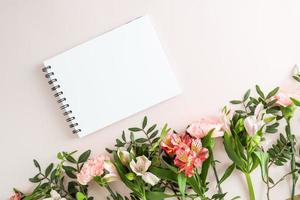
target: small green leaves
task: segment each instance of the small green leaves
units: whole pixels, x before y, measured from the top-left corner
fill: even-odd
[[[145,116],[142,123],[142,127],[144,130],[147,125],[147,120],[148,122],[147,117],[148,116]]]
[[[295,106],[300,107],[300,101],[294,98],[291,98],[292,103],[293,102]]]
[[[225,171],[219,182],[220,185],[222,182],[223,182],[231,175],[235,168],[236,167],[234,163],[230,165]]]
[[[157,125],[155,124],[153,125],[148,129],[146,133],[149,134],[155,129]]]
[[[49,177],[48,176],[51,172],[54,166],[54,164],[52,163],[46,168],[45,173],[45,177]]]
[[[272,91],[268,93],[267,98],[268,99],[276,95],[280,88],[278,87],[276,87],[276,88],[272,90]]]
[[[276,144],[273,144],[271,148],[267,151],[270,157],[270,162],[273,163],[278,166],[282,166],[283,165],[291,159],[291,145],[282,133],[277,140]]]
[[[247,101],[248,97],[249,98],[251,91],[249,88],[244,95],[243,98],[243,102]]]
[[[143,129],[135,127],[131,128],[130,128],[127,130],[134,132],[138,132],[143,130]]]
[[[40,172],[41,170],[41,168],[37,160],[34,159],[33,161],[36,168],[37,167]]]
[[[33,183],[37,183],[41,181],[43,179],[38,176],[41,174],[38,174],[32,178],[29,178],[29,181]]]
[[[68,176],[69,177],[73,179],[76,179],[78,177],[74,174],[78,171],[73,167],[69,166],[62,166],[62,167]]]
[[[255,86],[257,94],[263,99],[265,99],[265,96],[261,89],[258,85]]]
[[[241,104],[243,102],[239,100],[233,100],[229,102],[232,104]]]
[[[91,153],[91,150],[88,150],[86,151],[79,156],[78,163],[83,163],[87,161]]]

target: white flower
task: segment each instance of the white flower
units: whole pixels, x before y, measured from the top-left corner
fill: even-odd
[[[130,153],[128,151],[124,150],[122,150],[118,149],[117,154],[120,159],[120,160],[123,165],[128,167],[129,166],[130,158]]]
[[[136,163],[133,159],[130,163],[130,167],[133,172],[138,176],[141,176],[143,180],[147,183],[151,184],[152,186],[158,183],[160,179],[156,176],[150,172],[147,172],[147,171],[151,165],[151,161],[146,157],[144,156],[140,156],[136,158],[137,162]]]
[[[56,190],[51,190],[50,195],[52,196],[48,198],[44,198],[43,200],[67,200],[65,198],[61,198],[61,197],[58,192],[54,191]]]
[[[244,126],[246,130],[249,135],[253,135],[255,134],[263,127],[264,123],[262,120],[258,120],[255,116],[248,116],[244,121]]]
[[[233,117],[233,113],[230,109],[229,111],[226,106],[222,109],[221,116],[221,120],[223,124],[223,127],[222,127],[225,132],[230,133],[231,133],[230,127],[232,118]]]
[[[258,104],[254,112],[254,115],[250,116],[247,117],[244,121],[244,126],[248,134],[252,136],[253,135],[257,133],[264,125],[265,124],[263,120],[261,119],[263,115],[264,107],[262,103],[261,103],[259,104]]]
[[[104,176],[103,178],[107,183],[119,180],[120,179],[119,175],[115,166],[110,160],[106,160],[105,162],[104,160],[104,168],[107,172]]]

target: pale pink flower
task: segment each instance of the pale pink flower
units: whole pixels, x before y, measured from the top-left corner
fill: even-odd
[[[20,193],[15,193],[14,195],[9,198],[9,200],[21,200],[21,196]]]
[[[253,135],[255,134],[263,127],[264,123],[263,121],[258,119],[254,116],[248,116],[244,121],[244,126],[246,130],[249,135]]]
[[[222,110],[221,115],[221,120],[223,124],[222,130],[223,128],[224,132],[231,133],[231,128],[230,130],[231,122],[234,112],[231,110],[227,110],[229,109],[225,106]]]
[[[60,196],[60,195],[57,191],[53,190],[51,190],[50,195],[51,197],[43,199],[44,200],[65,200],[67,199]]]
[[[205,117],[207,118],[202,118],[202,119],[193,123],[187,128],[187,132],[192,136],[196,138],[200,138],[200,139],[206,136],[209,132],[209,131],[213,130],[212,137],[222,137],[224,134],[223,127],[224,125],[220,119],[221,118],[215,117]]]
[[[254,112],[254,115],[249,116],[245,118],[244,122],[244,126],[246,130],[249,135],[253,135],[257,133],[264,125],[265,124],[263,120],[262,121],[262,117],[264,113],[264,105],[261,103],[257,105]]]
[[[151,162],[148,158],[143,155],[143,156],[136,157],[136,163],[133,159],[130,163],[130,167],[133,172],[138,176],[141,176],[143,180],[147,183],[148,183],[153,186],[154,185],[156,185],[159,181],[160,179],[156,176],[150,172],[148,172],[149,167],[151,166]]]
[[[273,97],[277,100],[276,103],[281,106],[286,107],[292,105],[293,103],[290,98],[292,97],[292,95],[288,93],[282,91],[278,93]]]
[[[123,165],[128,167],[129,166],[130,158],[130,153],[128,151],[124,150],[118,149],[117,154],[120,160]]]
[[[281,91],[276,95],[274,97],[277,101],[276,103],[281,106],[286,107],[292,105],[293,103],[291,99],[292,98],[299,100],[300,100],[300,94],[298,93],[294,93],[283,91]]]
[[[108,156],[101,155],[94,158],[90,159],[85,163],[80,172],[80,173],[77,174],[77,179],[80,184],[85,185],[89,182],[95,177],[97,176],[101,176],[104,172],[104,163],[106,160],[110,160]]]
[[[104,160],[104,168],[107,172],[104,176],[103,178],[107,183],[115,181],[120,180],[120,179],[119,175],[115,166],[110,160],[106,160],[105,162]]]

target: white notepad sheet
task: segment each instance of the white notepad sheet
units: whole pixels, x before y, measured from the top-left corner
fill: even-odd
[[[44,62],[44,66],[51,66],[51,70],[54,74],[52,78],[56,78],[60,87],[57,91],[63,91],[63,95],[66,99],[65,104],[69,104],[69,108],[72,112],[71,116],[75,117],[74,122],[78,123],[78,128],[82,130],[77,134],[82,137],[145,109],[179,94],[180,90],[175,77],[169,65],[165,54],[157,36],[151,24],[149,17],[144,16],[71,49]]]

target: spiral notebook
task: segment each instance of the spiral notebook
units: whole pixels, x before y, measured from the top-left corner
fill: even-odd
[[[44,62],[43,71],[46,77],[62,110],[68,124],[72,132],[80,137],[85,136],[145,109],[179,94],[180,92],[176,79],[169,65],[165,54],[157,36],[151,24],[149,17],[144,16],[71,49]]]

